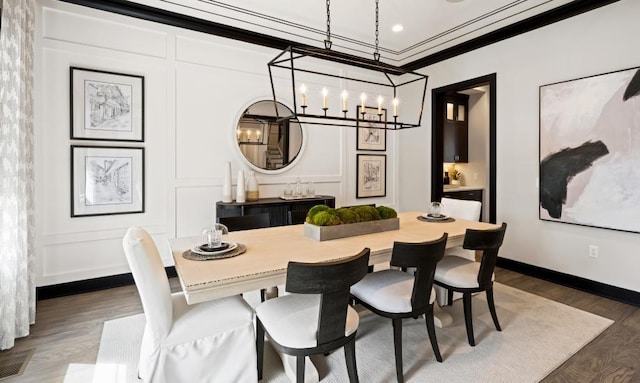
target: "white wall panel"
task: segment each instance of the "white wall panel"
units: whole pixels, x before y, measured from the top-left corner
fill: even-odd
[[[118,19],[114,14],[106,17],[97,17],[45,7],[43,11],[43,28],[42,33],[44,38],[66,41],[119,51],[124,51],[149,56],[166,57],[166,33],[161,32],[116,21],[112,21],[108,19]],[[104,16],[104,12],[90,11],[88,13]],[[61,5],[55,3],[56,7]]]

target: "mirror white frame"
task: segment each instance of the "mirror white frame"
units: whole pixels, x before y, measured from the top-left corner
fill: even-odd
[[[265,96],[256,98],[246,103],[235,116],[235,124],[233,128],[233,133],[232,137],[237,153],[247,166],[248,165],[254,171],[264,174],[279,174],[287,171],[293,168],[300,160],[304,154],[306,143],[307,132],[301,123],[297,122],[300,126],[301,139],[300,148],[296,156],[287,165],[277,169],[267,169],[257,166],[246,157],[243,152],[238,141],[238,130],[241,118],[244,116],[246,110],[255,104],[263,101],[273,103],[273,98],[269,96]],[[282,106],[292,110],[287,104],[281,101],[277,102]]]

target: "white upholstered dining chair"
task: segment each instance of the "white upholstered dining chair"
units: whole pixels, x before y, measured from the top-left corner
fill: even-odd
[[[479,221],[482,207],[482,203],[478,201],[456,199],[443,197],[441,200],[441,211],[445,216],[473,221]],[[446,250],[445,256],[456,256],[475,261],[475,251],[464,249],[460,245]],[[449,304],[447,291],[443,288],[439,286],[435,286],[436,298],[439,306],[445,306]],[[463,298],[461,293],[457,292],[453,294],[453,300],[457,300]]]
[[[143,228],[131,227],[123,238],[123,248],[141,298],[146,321],[140,353],[138,376],[143,382],[164,383],[193,382],[257,382],[257,373],[255,341],[253,319],[253,311],[240,296],[229,297],[193,305],[188,305],[182,292],[171,294],[169,283],[159,253],[150,235]]]

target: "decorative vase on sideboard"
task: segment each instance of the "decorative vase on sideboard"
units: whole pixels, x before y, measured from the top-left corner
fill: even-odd
[[[224,165],[224,173],[222,193],[222,202],[232,202],[232,191],[231,166],[230,162],[226,161]]]
[[[259,186],[254,171],[250,171],[248,177],[247,181],[246,200],[249,201],[257,201],[259,198]]]

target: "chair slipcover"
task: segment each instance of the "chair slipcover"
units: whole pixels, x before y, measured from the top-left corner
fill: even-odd
[[[140,354],[138,373],[143,382],[164,383],[195,382],[257,382],[257,374],[255,341],[252,309],[239,297],[230,297],[188,306],[183,293],[171,294],[168,280],[160,256],[152,239],[144,229],[132,226],[127,232],[123,240],[124,251],[141,298],[146,321]]]
[[[452,217],[462,219],[473,221],[479,221],[482,205],[482,203],[478,201],[456,199],[443,197],[441,200],[442,210],[442,214]],[[446,260],[448,256],[455,256],[465,258],[472,261],[475,261],[475,251],[463,249],[460,245],[452,248],[447,249],[444,260]],[[446,290],[439,286],[434,286],[436,293],[437,301],[440,306],[446,305],[448,299]],[[453,294],[453,301],[462,298],[462,294],[457,292]]]

